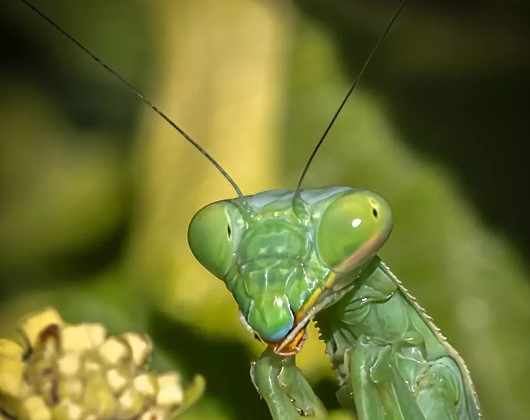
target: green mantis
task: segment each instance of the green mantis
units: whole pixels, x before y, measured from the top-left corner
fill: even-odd
[[[266,399],[274,419],[297,418],[303,416],[325,416],[325,410],[294,363],[295,354],[301,349],[309,319],[315,318],[340,381],[339,399],[342,405],[351,409],[359,419],[479,419],[478,403],[469,374],[463,360],[447,342],[425,312],[376,254],[389,236],[393,223],[389,204],[378,194],[362,189],[336,187],[299,192],[272,191],[214,203],[199,211],[190,224],[189,242],[194,255],[211,272],[224,281],[236,300],[246,323],[269,346],[260,359],[252,365],[251,375],[258,392]]]
[[[471,380],[463,361],[446,341],[429,318],[377,255],[390,233],[392,222],[390,206],[381,196],[366,190],[343,187],[315,190],[301,190],[303,175],[295,192],[272,191],[246,196],[218,163],[182,130],[158,112],[218,168],[234,187],[238,197],[212,204],[199,211],[189,226],[189,244],[195,256],[210,272],[224,281],[239,306],[242,320],[268,346],[261,358],[251,366],[251,377],[258,391],[266,401],[274,418],[323,417],[326,411],[296,366],[295,357],[305,340],[305,329],[310,319],[316,320],[340,380],[338,399],[360,419],[394,418],[417,419],[474,419],[479,417],[478,403]]]
[[[191,250],[201,264],[224,282],[238,304],[243,324],[268,345],[261,358],[252,364],[251,376],[256,389],[266,401],[274,419],[325,417],[325,409],[293,361],[305,339],[305,330],[310,320],[315,319],[339,379],[338,400],[360,419],[478,419],[480,414],[478,401],[470,375],[463,360],[447,341],[426,313],[377,255],[392,230],[392,212],[385,199],[372,191],[343,187],[309,190],[300,189],[306,171],[339,112],[353,90],[375,51],[399,14],[403,3],[377,44],[308,161],[295,191],[269,191],[246,197],[236,187],[237,198],[213,203],[200,210],[189,224],[188,238]]]
[[[311,319],[315,319],[339,379],[340,387],[337,396],[343,406],[350,409],[360,419],[476,419],[480,417],[478,401],[469,373],[463,360],[442,335],[431,319],[377,255],[392,230],[392,215],[390,206],[383,197],[368,190],[340,187],[301,191],[300,186],[311,161],[370,59],[371,54],[308,162],[295,191],[269,191],[251,196],[243,196],[211,204],[199,211],[190,223],[188,238],[193,253],[201,264],[224,282],[239,305],[242,322],[269,346],[261,358],[252,364],[251,377],[258,391],[266,401],[274,419],[325,416],[325,409],[295,364],[295,356],[304,342],[306,327]],[[400,8],[376,46],[375,51],[399,13]]]

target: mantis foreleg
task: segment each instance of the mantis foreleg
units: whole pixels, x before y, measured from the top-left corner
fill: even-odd
[[[325,408],[295,363],[295,356],[280,356],[273,353],[271,349],[266,349],[258,361],[254,362],[251,367],[251,378],[259,394],[266,400],[273,419],[278,420],[298,419],[304,417],[325,418],[327,414]]]
[[[464,418],[458,410],[458,401],[461,390],[455,364],[448,356],[433,362],[420,361],[412,358],[408,359],[399,351],[399,347],[391,344],[380,344],[361,336],[357,347],[346,351],[345,355],[350,377],[350,384],[359,420],[399,419],[408,420],[439,420]]]

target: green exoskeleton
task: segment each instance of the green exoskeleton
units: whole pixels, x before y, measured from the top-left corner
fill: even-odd
[[[296,354],[301,350],[310,320],[315,319],[339,379],[338,400],[357,418],[363,420],[391,419],[474,420],[480,417],[478,400],[468,371],[464,362],[412,296],[377,255],[392,230],[392,214],[390,206],[382,196],[365,189],[342,187],[302,190],[302,182],[312,160],[376,50],[396,19],[405,2],[403,1],[345,97],[310,158],[294,191],[273,190],[245,196],[226,171],[192,138],[106,64],[102,65],[138,95],[144,102],[169,123],[217,168],[235,189],[238,197],[209,204],[196,214],[190,224],[188,234],[189,245],[197,260],[209,271],[224,282],[238,304],[242,321],[267,347],[260,359],[251,365],[251,378],[260,395],[266,400],[273,418],[326,417],[326,410],[295,363]],[[101,63],[98,58],[26,0],[21,0],[85,52]]]
[[[479,419],[478,403],[469,374],[461,357],[447,342],[425,312],[376,254],[389,236],[392,226],[392,212],[384,197],[367,190],[341,187],[293,192],[271,191],[210,204],[198,212],[190,224],[189,242],[194,255],[212,273],[224,281],[236,300],[246,323],[269,347],[251,369],[251,375],[258,392],[266,399],[274,419],[289,419],[301,416],[325,416],[325,410],[294,363],[294,358],[305,338],[305,329],[310,319],[315,319],[340,380],[339,399],[342,405],[354,411],[359,419]]]

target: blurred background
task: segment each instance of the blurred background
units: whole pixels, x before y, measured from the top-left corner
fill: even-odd
[[[185,417],[225,419],[270,418],[248,378],[249,362],[263,350],[239,324],[236,307],[223,285],[195,262],[186,243],[187,224],[199,207],[235,193],[207,161],[117,81],[20,2],[12,1],[1,4],[0,23],[0,336],[15,336],[15,322],[23,313],[54,304],[68,321],[100,321],[115,333],[133,330],[149,332],[156,344],[155,363],[159,369],[177,368],[187,377],[201,372],[207,379],[207,396]],[[530,246],[528,135],[530,48],[530,4],[522,0],[410,1],[330,134],[308,174],[304,187],[340,185],[363,186],[381,193],[394,205],[395,229],[381,255],[422,304],[468,363],[487,419],[526,419],[530,408],[530,287],[528,265]],[[274,188],[292,189],[308,157],[362,63],[397,7],[398,1],[350,0],[191,0],[152,2],[147,0],[35,1],[45,12],[131,82],[193,136],[228,170],[246,194]],[[314,332],[299,358],[302,367],[329,408],[338,408],[330,365]]]

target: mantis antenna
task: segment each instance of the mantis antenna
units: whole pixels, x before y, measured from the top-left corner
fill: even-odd
[[[35,6],[26,0],[20,0],[42,18],[49,23],[59,32],[109,72],[124,85],[134,93],[137,97],[184,137],[185,139],[209,161],[210,161],[221,174],[231,185],[239,197],[243,197],[243,193],[233,179],[223,167],[198,143],[183,129],[173,121],[161,110],[156,106],[140,92],[127,80],[103,61],[80,42],[67,32],[44,13]]]
[[[384,31],[371,51],[358,74],[344,97],[316,146],[313,150],[300,176],[294,196],[295,197],[299,196],[301,187],[309,168],[325,139],[355,88],[358,84],[360,80],[376,52],[389,32],[399,15],[405,5],[406,0],[403,0]]]

